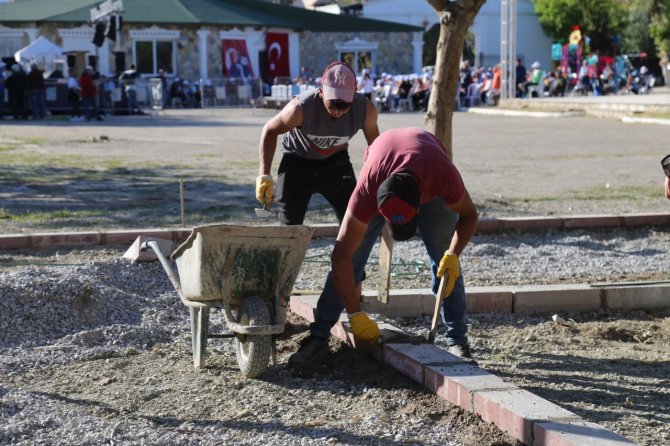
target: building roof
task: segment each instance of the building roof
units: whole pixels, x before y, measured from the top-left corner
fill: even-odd
[[[269,27],[283,28],[299,31],[305,30],[323,32],[410,32],[423,31],[420,27],[353,16],[330,14],[258,0],[123,0],[124,10],[123,17],[124,23],[138,23],[162,25],[207,25]],[[90,9],[96,5],[101,4],[102,0],[16,0],[11,3],[0,4],[0,23],[54,22],[83,24],[90,21]]]

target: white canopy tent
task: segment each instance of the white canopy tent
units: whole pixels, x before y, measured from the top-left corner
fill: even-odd
[[[41,36],[29,45],[21,49],[15,53],[15,60],[25,67],[33,63],[37,63],[47,69],[53,69],[56,63],[64,63],[65,61],[62,48],[56,45],[44,36]]]

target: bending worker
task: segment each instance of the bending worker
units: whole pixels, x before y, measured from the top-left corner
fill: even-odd
[[[415,235],[418,228],[430,258],[433,278],[433,293],[437,292],[440,277],[447,274],[442,313],[450,353],[466,358],[471,358],[467,337],[464,282],[460,272],[459,256],[470,240],[475,230],[478,214],[458,171],[449,159],[441,142],[432,134],[417,128],[405,128],[386,131],[367,148],[365,162],[339,231],[332,255],[332,268],[318,302],[315,320],[310,326],[310,336],[298,351],[289,358],[289,366],[297,368],[307,367],[322,360],[328,352],[328,337],[342,310],[346,309],[354,335],[363,341],[376,342],[381,334],[377,325],[362,309],[355,288],[361,282],[365,264],[384,224],[389,224],[394,240],[406,240]]]
[[[349,140],[362,128],[369,146],[379,134],[376,108],[366,97],[356,91],[356,76],[349,66],[340,62],[332,62],[325,70],[322,77],[322,87],[316,90],[304,92],[294,98],[274,117],[265,124],[261,135],[259,175],[256,181],[256,197],[261,204],[269,204],[275,199],[271,167],[279,135],[284,134],[282,141],[282,158],[278,169],[276,198],[281,223],[288,225],[302,224],[311,196],[319,192],[334,208],[338,221],[342,221],[350,196],[356,184],[355,174],[347,152]]]

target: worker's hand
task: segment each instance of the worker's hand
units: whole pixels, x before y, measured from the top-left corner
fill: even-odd
[[[370,343],[374,343],[380,338],[380,331],[376,323],[370,319],[366,312],[359,312],[348,315],[352,330],[355,336]]]
[[[273,179],[271,175],[262,175],[257,177],[256,182],[256,197],[259,202],[263,205],[267,204],[268,205],[272,202],[274,198],[273,191]]]
[[[664,182],[664,186],[666,197],[666,198],[670,200],[670,178],[666,176]]]
[[[445,287],[444,296],[445,298],[449,296],[453,290],[456,281],[460,275],[460,265],[459,256],[448,250],[444,254],[439,264],[436,276],[441,277],[447,274],[447,282]]]

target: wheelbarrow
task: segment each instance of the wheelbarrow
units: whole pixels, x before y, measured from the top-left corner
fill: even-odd
[[[142,249],[150,248],[155,252],[181,300],[190,310],[193,361],[195,369],[204,367],[207,339],[217,337],[234,337],[236,356],[240,371],[247,377],[253,378],[262,374],[267,368],[270,356],[276,364],[276,336],[284,332],[288,297],[296,279],[313,232],[312,228],[305,226],[250,226],[217,224],[194,228],[186,241],[171,254],[177,265],[178,276],[156,241],[147,241],[142,245]],[[211,308],[221,308],[230,334],[209,335],[209,317]]]

